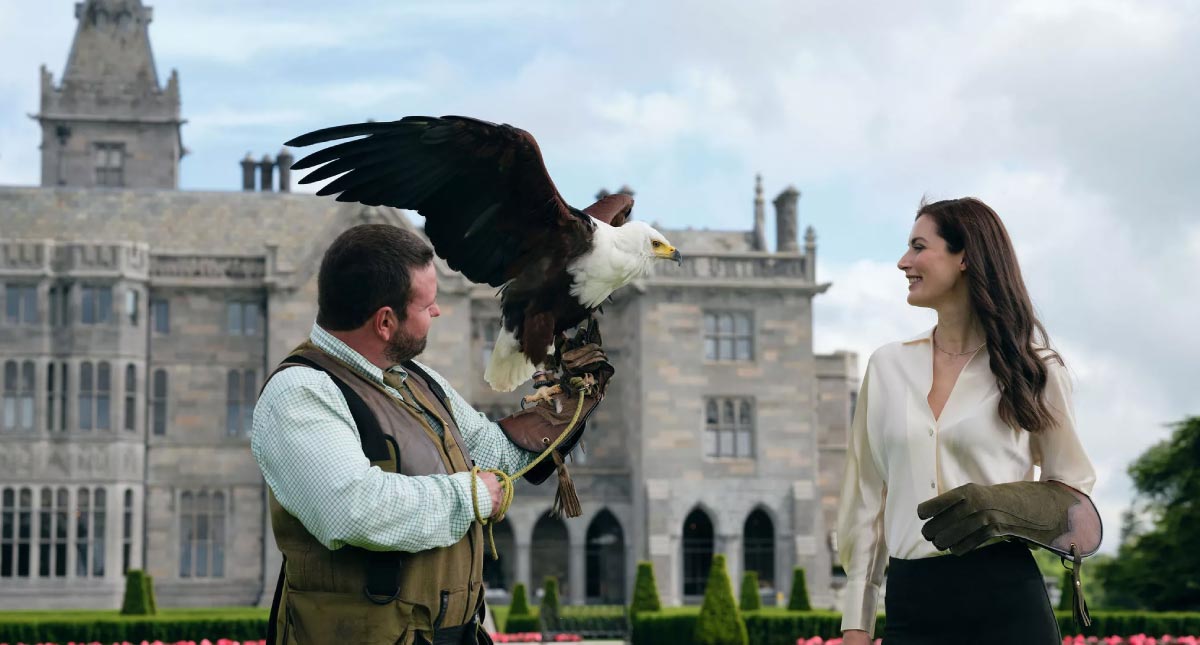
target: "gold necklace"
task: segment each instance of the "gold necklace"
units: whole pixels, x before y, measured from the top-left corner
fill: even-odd
[[[948,351],[939,346],[936,339],[936,325],[932,333],[932,339],[934,347],[938,350],[952,357],[958,357],[974,353],[986,345],[986,340],[974,349],[958,353]]]

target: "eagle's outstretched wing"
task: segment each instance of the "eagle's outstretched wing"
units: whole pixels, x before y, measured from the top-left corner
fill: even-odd
[[[322,188],[317,195],[338,194],[337,200],[415,210],[426,219],[425,231],[439,256],[470,280],[496,287],[550,259],[574,257],[589,249],[593,222],[563,200],[548,173],[533,135],[517,128],[460,116],[430,117],[411,116],[392,122],[371,122],[327,128],[296,137],[284,145],[299,147],[353,137],[361,137],[308,154],[291,167],[298,170],[317,167],[299,182],[311,183],[342,175]]]

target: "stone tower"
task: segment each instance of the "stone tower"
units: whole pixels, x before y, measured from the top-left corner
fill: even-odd
[[[137,0],[88,0],[74,5],[78,26],[60,85],[55,86],[51,73],[42,65],[40,112],[35,116],[42,128],[42,186],[56,186],[177,189],[180,160],[185,151],[181,141],[180,99],[177,73],[173,70],[165,87],[160,86],[148,35],[153,10]]]

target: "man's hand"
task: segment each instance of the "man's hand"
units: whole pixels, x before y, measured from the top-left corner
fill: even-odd
[[[843,645],[871,645],[872,641],[866,631],[860,630],[847,630],[843,632]]]
[[[477,476],[484,484],[491,501],[491,517],[493,518],[497,516],[501,508],[501,502],[503,493],[501,484],[495,474],[490,472],[479,472]]]

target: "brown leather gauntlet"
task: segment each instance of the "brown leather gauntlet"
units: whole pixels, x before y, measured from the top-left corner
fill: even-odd
[[[524,478],[535,485],[543,483],[556,468],[559,476],[559,487],[554,509],[572,518],[582,512],[564,460],[580,441],[586,421],[603,398],[606,386],[614,371],[599,343],[599,332],[593,321],[587,329],[579,331],[574,338],[559,343],[555,354],[561,377],[550,370],[534,382],[539,386],[537,394],[525,397],[523,410],[497,421],[511,442],[528,451],[541,454],[566,432],[570,431],[548,457],[524,474]],[[579,416],[574,426],[569,428],[578,409]]]

